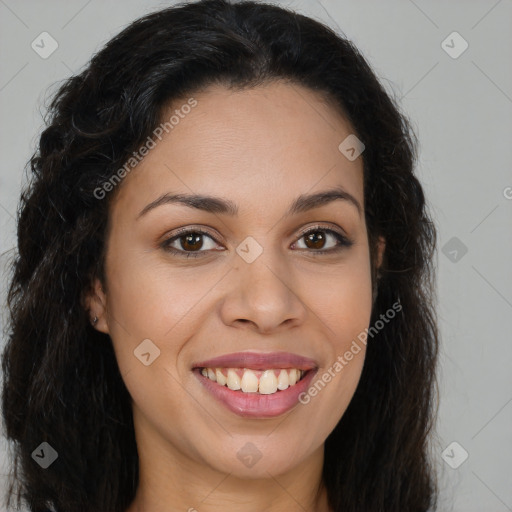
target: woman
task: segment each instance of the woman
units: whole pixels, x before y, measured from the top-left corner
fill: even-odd
[[[354,46],[317,21],[261,2],[205,0],[165,9],[135,21],[97,53],[84,71],[63,84],[51,105],[49,120],[31,164],[32,178],[20,201],[18,247],[8,299],[11,315],[10,335],[3,356],[3,413],[7,437],[16,442],[12,488],[8,498],[19,496],[31,511],[344,511],[434,511],[437,490],[429,454],[429,433],[434,425],[438,337],[432,300],[435,229],[429,217],[422,188],[414,173],[416,143],[408,123]]]

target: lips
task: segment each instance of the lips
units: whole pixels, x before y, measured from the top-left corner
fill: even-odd
[[[193,364],[193,368],[246,368],[254,370],[261,370],[285,368],[294,368],[306,371],[318,368],[318,364],[314,360],[291,353],[279,352],[267,353],[245,352],[240,352],[220,356],[212,359],[197,362]]]
[[[297,405],[299,396],[307,389],[318,369],[318,365],[314,360],[294,354],[281,352],[267,353],[243,352],[220,356],[215,358],[194,363],[193,372],[200,382],[206,392],[231,411],[240,416],[254,418],[269,418],[281,415],[289,411]],[[297,383],[285,383],[276,390],[276,383],[264,382],[265,390],[262,389],[263,380],[269,377],[273,380],[274,371],[282,376],[286,369],[290,369],[287,373],[292,377],[296,371],[297,377],[302,376]],[[231,385],[236,381],[235,372],[245,372],[246,376],[250,373],[251,379],[247,384],[248,388],[244,389],[244,380],[242,377],[241,388]],[[228,386],[213,377],[213,368],[217,369],[217,377],[220,377],[219,371],[224,368],[228,376]],[[259,393],[256,377],[262,372],[266,375],[259,382]],[[235,379],[230,383],[229,378]]]

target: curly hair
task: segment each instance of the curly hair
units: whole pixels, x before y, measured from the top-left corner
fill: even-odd
[[[2,410],[7,438],[13,441],[11,478],[6,503],[25,503],[32,512],[124,511],[133,500],[138,483],[138,459],[130,397],[120,373],[110,337],[92,328],[82,298],[96,276],[103,282],[109,207],[115,194],[99,200],[94,191],[111,178],[158,125],[167,105],[174,100],[215,83],[242,90],[275,80],[284,80],[319,92],[344,115],[366,148],[363,154],[364,198],[375,297],[371,319],[372,324],[398,300],[402,313],[369,340],[361,378],[347,410],[326,441],[323,476],[332,510],[342,512],[426,512],[437,505],[438,488],[429,443],[438,410],[438,385],[436,375],[439,338],[434,303],[434,264],[436,233],[421,185],[415,173],[418,142],[411,124],[394,99],[385,90],[363,56],[351,42],[318,21],[277,6],[255,1],[202,0],[159,10],[134,21],[96,53],[82,72],[65,80],[51,101],[45,128],[30,162],[30,178],[21,195],[17,221],[17,251],[12,263],[8,295],[9,323],[2,363],[3,375]],[[58,459],[44,471],[32,459],[32,453],[44,440],[58,451]],[[380,235],[387,241],[384,259],[377,273],[375,244]]]

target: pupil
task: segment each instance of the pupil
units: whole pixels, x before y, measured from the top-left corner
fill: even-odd
[[[318,249],[323,247],[323,243],[325,240],[324,234],[323,233],[319,231],[320,232],[314,232],[307,235],[307,240],[306,244],[309,248],[308,242],[312,242],[314,248]]]
[[[185,247],[183,243],[182,244],[183,249],[187,249],[186,248],[194,250],[196,249],[200,249],[202,246],[201,234],[195,233],[192,233],[185,235],[185,243],[189,247]]]

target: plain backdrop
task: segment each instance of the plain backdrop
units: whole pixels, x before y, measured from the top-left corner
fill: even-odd
[[[398,98],[413,123],[421,143],[418,168],[439,232],[438,271],[438,310],[442,340],[439,376],[441,401],[437,431],[443,448],[435,452],[442,492],[439,510],[462,512],[512,512],[512,473],[509,468],[512,454],[512,324],[512,141],[512,0],[435,1],[383,0],[291,0],[278,3],[323,21],[355,42],[390,92]],[[148,0],[45,0],[0,0],[0,38],[2,52],[0,62],[0,231],[2,328],[5,324],[6,265],[16,244],[15,217],[26,164],[33,151],[42,123],[45,102],[61,80],[80,70],[96,50],[128,23],[141,15],[172,3]],[[30,45],[45,31],[59,44],[55,52],[43,59]],[[2,486],[9,467],[4,438],[0,442],[0,477]],[[455,469],[445,461],[461,463],[467,451],[467,459]]]

